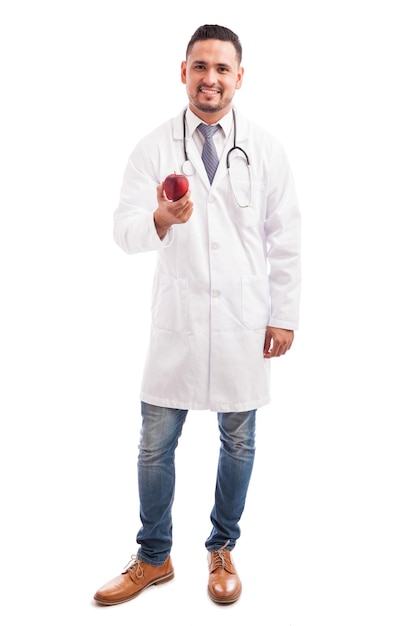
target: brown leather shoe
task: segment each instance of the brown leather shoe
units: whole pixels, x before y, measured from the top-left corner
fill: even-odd
[[[160,566],[154,566],[140,561],[136,555],[132,555],[131,560],[126,567],[122,574],[113,579],[99,589],[93,597],[98,603],[106,605],[112,605],[122,603],[132,599],[149,586],[167,582],[174,577],[174,572],[170,556],[168,557],[164,564]]]
[[[232,561],[231,552],[222,548],[213,552],[208,552],[209,573],[208,592],[211,599],[217,603],[231,603],[236,601],[240,596],[242,587],[238,574]]]

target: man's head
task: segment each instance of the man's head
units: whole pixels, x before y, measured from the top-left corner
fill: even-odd
[[[186,59],[181,65],[181,78],[187,89],[191,110],[202,119],[208,123],[215,123],[230,110],[235,90],[240,88],[244,71],[241,66],[242,52],[242,47],[236,34],[228,28],[216,25],[203,25],[196,30],[187,46]]]

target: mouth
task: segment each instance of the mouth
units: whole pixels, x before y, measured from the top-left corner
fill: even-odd
[[[221,93],[219,89],[210,88],[204,87],[200,87],[199,89],[199,93],[201,93],[207,96],[215,96]]]

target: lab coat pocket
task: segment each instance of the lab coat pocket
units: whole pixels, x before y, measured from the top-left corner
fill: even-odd
[[[179,332],[185,329],[188,318],[188,279],[178,279],[164,274],[160,274],[155,277],[152,301],[152,319],[155,327],[162,329]]]
[[[269,319],[270,309],[269,280],[267,276],[242,276],[242,321],[245,326],[250,329],[261,329],[266,328]]]

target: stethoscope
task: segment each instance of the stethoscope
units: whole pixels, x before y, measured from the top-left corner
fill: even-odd
[[[232,109],[233,119],[233,145],[226,154],[226,163],[228,174],[230,187],[236,203],[241,208],[247,208],[252,205],[252,175],[250,161],[248,155],[243,148],[236,145],[236,117],[234,109]],[[240,203],[235,192],[231,172],[230,162],[232,153],[237,150],[241,152],[241,157],[245,159],[248,171],[249,179],[249,202],[245,204]],[[195,168],[189,159],[186,146],[186,115],[187,109],[185,109],[183,115],[183,148],[185,160],[181,168],[182,173],[188,177],[195,174]]]

